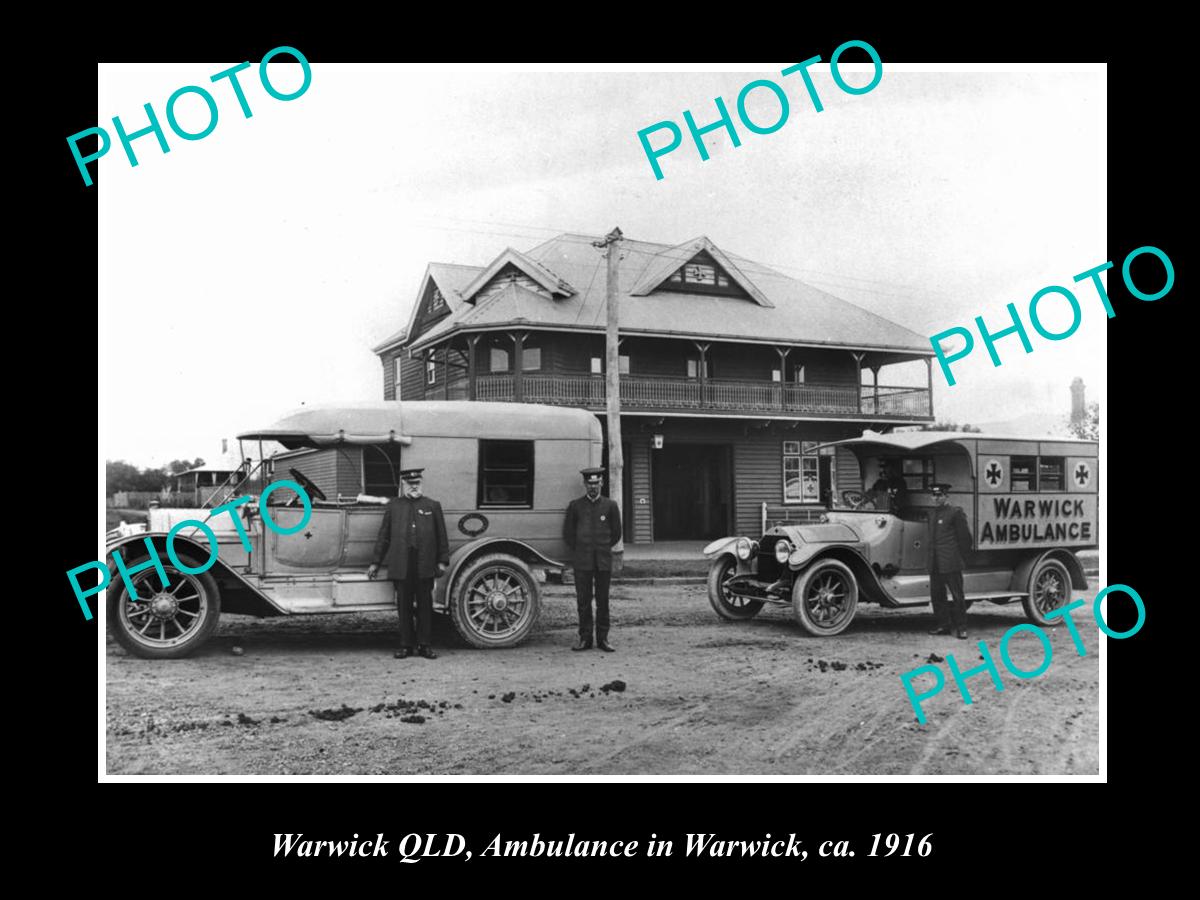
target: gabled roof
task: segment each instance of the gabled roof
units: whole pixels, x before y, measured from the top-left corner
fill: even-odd
[[[698,238],[671,248],[659,254],[656,261],[650,265],[629,293],[634,296],[646,296],[658,288],[679,269],[705,250],[726,272],[759,305],[769,307],[774,306],[732,260],[703,234]]]
[[[629,239],[621,240],[617,287],[622,334],[839,348],[898,354],[902,358],[934,355],[928,338],[851,303],[763,265],[724,251],[703,236],[685,244],[672,246]],[[602,333],[606,323],[605,257],[593,244],[597,236],[566,233],[550,239],[523,254],[508,250],[485,270],[475,269],[476,275],[463,292],[476,291],[488,282],[487,271],[498,272],[502,266],[520,256],[531,279],[535,268],[574,289],[571,294],[551,300],[530,291],[502,291],[492,303],[464,304],[407,345],[415,351],[463,330],[500,329],[514,325],[551,330]],[[766,302],[747,302],[746,298],[654,288],[701,251],[707,251],[753,297],[757,293]]]
[[[533,259],[510,247],[502,253],[488,266],[475,277],[462,291],[462,299],[468,303],[473,303],[476,295],[507,265],[512,264],[525,273],[554,297],[566,297],[576,293],[571,285]]]
[[[372,348],[372,352],[380,353],[403,343],[410,334],[430,280],[436,284],[453,315],[463,304],[460,292],[463,287],[467,285],[482,271],[479,267],[444,263],[429,263],[409,313],[408,322],[404,328],[394,333]]]

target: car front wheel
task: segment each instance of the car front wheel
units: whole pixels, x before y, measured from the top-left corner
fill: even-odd
[[[708,598],[715,612],[721,617],[728,620],[743,620],[751,618],[759,612],[763,605],[762,601],[743,598],[729,593],[724,585],[736,572],[736,563],[732,556],[726,554],[715,560],[710,566],[707,585]]]
[[[453,584],[450,602],[450,611],[456,629],[462,638],[475,647],[494,648],[514,646],[524,640],[536,623],[540,610],[540,589],[528,566],[521,559],[501,554],[489,554],[469,562]]]
[[[184,573],[165,560],[162,565],[168,581],[164,587],[155,569],[151,568],[133,574],[130,578],[136,598],[131,593],[123,578],[117,577],[107,592],[107,619],[110,633],[121,646],[136,656],[153,659],[172,659],[188,655],[205,643],[217,627],[220,611],[219,590],[214,578],[207,572],[195,574]],[[184,560],[186,566],[197,567],[192,560]]]
[[[837,635],[848,627],[856,611],[858,596],[857,581],[850,567],[835,559],[825,559],[816,562],[797,577],[793,586],[793,612],[798,623],[810,634],[821,637]]]

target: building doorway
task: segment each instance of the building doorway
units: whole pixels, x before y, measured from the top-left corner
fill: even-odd
[[[709,540],[732,533],[732,448],[728,445],[709,445],[668,442],[662,449],[652,450],[654,540]]]

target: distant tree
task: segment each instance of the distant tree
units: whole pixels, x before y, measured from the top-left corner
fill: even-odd
[[[106,461],[106,488],[108,493],[132,491],[137,492],[159,492],[168,482],[170,477],[163,468],[150,469],[140,469],[124,460]]]
[[[140,490],[137,486],[140,476],[140,472],[137,467],[123,460],[108,460],[106,464],[106,487],[108,493]]]
[[[170,477],[166,471],[162,468],[152,469],[143,469],[138,479],[138,486],[135,490],[147,492],[153,491],[156,492],[160,491],[168,484]]]
[[[960,431],[970,433],[982,433],[982,429],[978,427],[965,423],[961,425],[952,420],[940,420],[930,425],[925,425],[921,426],[921,430],[930,431]]]
[[[166,473],[169,475],[175,475],[194,468],[205,465],[205,460],[198,457],[193,461],[182,459],[172,460],[166,467]]]
[[[1067,430],[1071,437],[1090,440],[1099,440],[1099,403],[1094,401],[1086,405],[1084,418],[1077,422],[1068,422]]]

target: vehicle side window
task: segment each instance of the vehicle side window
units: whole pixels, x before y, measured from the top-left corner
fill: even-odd
[[[1011,475],[1010,482],[1012,492],[1037,491],[1037,458],[1032,456],[1012,456],[1011,461]]]
[[[1039,464],[1039,485],[1041,491],[1064,491],[1064,457],[1040,457]]]
[[[531,508],[533,504],[534,466],[534,441],[492,440],[480,439],[479,444],[478,507],[516,507]]]
[[[934,462],[929,456],[922,458],[904,458],[901,462],[901,473],[908,491],[930,491],[936,480]],[[894,472],[895,461],[893,459],[892,463]]]
[[[372,496],[393,497],[399,494],[400,445],[393,444],[363,446],[364,493]]]

